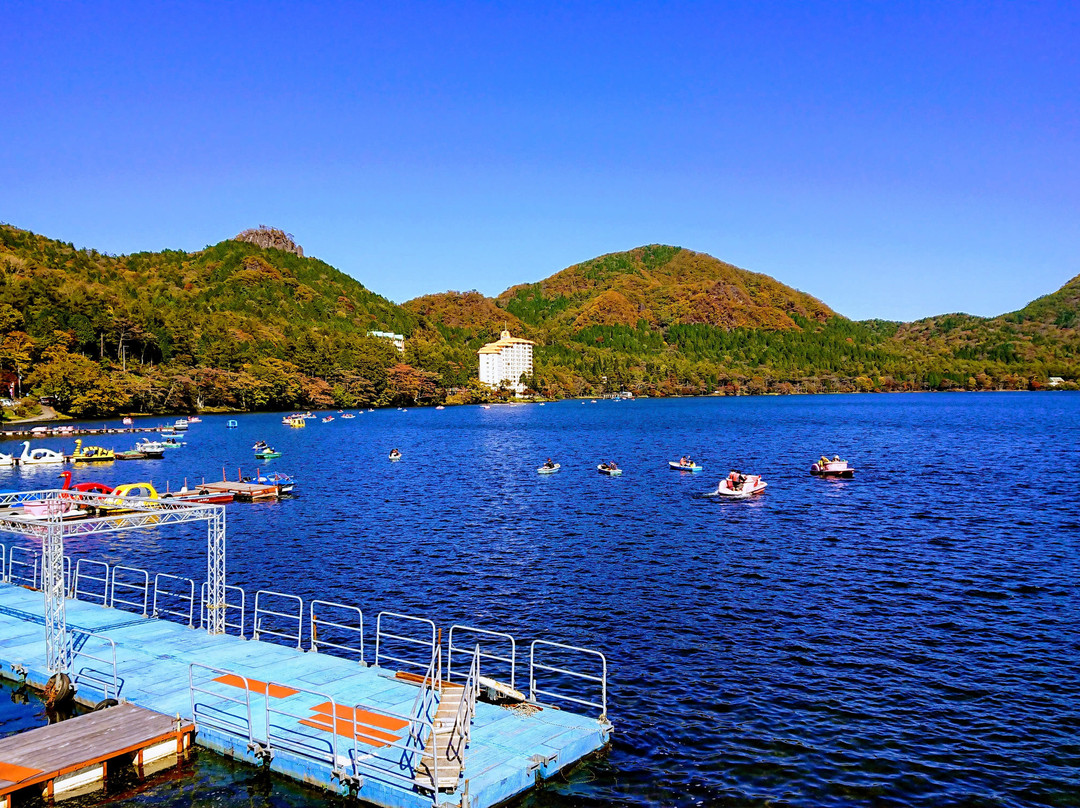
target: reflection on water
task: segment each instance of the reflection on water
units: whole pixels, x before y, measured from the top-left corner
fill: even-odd
[[[285,454],[264,466],[298,476],[298,497],[287,502],[228,506],[229,583],[357,604],[371,615],[385,608],[510,632],[520,639],[548,638],[600,648],[608,655],[614,742],[609,754],[555,780],[527,801],[529,805],[634,804],[962,804],[1080,804],[1076,735],[1080,712],[1080,637],[1076,593],[1080,498],[1080,395],[1034,394],[846,396],[677,400],[374,412],[293,431],[275,415],[243,416],[233,431],[217,416],[191,427],[188,447],[154,460],[75,469],[76,481],[152,482],[159,488],[254,471],[251,445],[262,437]],[[83,540],[74,552],[199,579],[205,571],[205,528],[170,529]],[[252,772],[203,755],[178,783],[142,799],[180,806],[201,786],[223,805],[301,802],[312,795],[275,782],[268,794],[251,795]],[[732,467],[765,477],[769,489],[747,502],[705,496]],[[822,454],[840,453],[859,469],[851,481],[813,479],[808,466]],[[0,470],[0,487],[35,487],[58,470]],[[666,463],[688,453],[706,467],[699,475],[672,471]],[[625,473],[609,479],[594,468],[601,459],[614,459]],[[101,436],[95,443],[127,449],[131,436]],[[535,473],[547,456],[563,465],[555,476]],[[49,439],[34,443],[69,451],[73,441]],[[385,458],[394,445],[405,455],[397,464]]]

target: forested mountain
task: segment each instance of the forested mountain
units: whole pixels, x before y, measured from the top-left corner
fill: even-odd
[[[1024,387],[1041,386],[1049,376],[1080,377],[1080,277],[1019,311],[993,319],[951,314],[907,324],[847,320],[816,299],[770,278],[676,246],[650,245],[576,264],[538,283],[512,287],[494,300],[475,292],[431,294],[398,306],[320,260],[308,257],[284,232],[262,227],[196,252],[168,251],[114,257],[0,224],[0,372],[21,376],[26,390],[56,398],[59,409],[78,415],[228,408],[246,410],[484,400],[494,394],[477,382],[477,349],[504,328],[537,342],[533,390],[552,396],[630,389],[640,393],[665,394]],[[368,335],[372,330],[401,332],[408,338],[404,357],[385,340]]]
[[[1050,375],[1074,379],[1080,374],[1080,280],[1074,279],[1060,291],[1039,299],[1020,311],[993,319],[951,314],[909,324],[880,321],[855,322],[836,314],[819,300],[763,275],[743,270],[706,255],[663,245],[650,245],[576,264],[540,282],[510,287],[493,302],[522,322],[520,333],[538,342],[535,387],[548,393],[592,394],[598,390],[625,388],[654,394],[722,392],[817,392],[821,391],[1022,388],[1042,386]],[[425,317],[438,325],[456,309],[449,299],[433,295],[422,298]],[[488,336],[499,315],[488,308],[482,333]],[[472,292],[471,309],[481,311],[483,298]],[[459,319],[455,338],[470,336]]]
[[[25,376],[28,385],[56,398],[61,408],[79,414],[117,411],[189,410],[204,407],[260,408],[374,402],[387,395],[388,373],[402,359],[389,343],[366,336],[371,329],[411,333],[419,325],[415,316],[321,261],[232,239],[193,253],[167,251],[115,257],[84,249],[0,224],[0,364]]]
[[[726,329],[739,328],[782,330],[798,328],[796,318],[823,323],[835,313],[815,298],[784,285],[766,275],[750,272],[703,254],[665,245],[649,245],[629,251],[607,255],[570,267],[539,283],[514,286],[498,297],[499,305],[531,325],[569,325],[578,330],[592,326],[637,326],[642,322],[652,328],[684,324],[706,324]]]

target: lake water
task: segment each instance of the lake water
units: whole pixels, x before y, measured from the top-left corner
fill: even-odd
[[[190,427],[190,444],[163,459],[75,470],[77,481],[182,483],[255,469],[250,446],[261,437],[285,453],[264,465],[299,477],[298,497],[274,504],[229,505],[228,582],[360,605],[368,616],[386,609],[508,631],[522,640],[546,638],[598,648],[608,656],[614,741],[608,754],[556,779],[525,800],[527,805],[973,805],[1080,805],[1080,609],[1076,600],[1080,540],[1080,394],[1001,393],[693,399],[377,411],[296,431],[280,425],[280,415],[247,415],[230,431],[221,416]],[[180,773],[119,802],[187,806],[196,794],[218,805],[303,804],[323,797],[203,753]],[[206,573],[204,531],[119,536],[73,551],[200,579]],[[732,468],[763,475],[770,487],[754,501],[732,502],[702,495]],[[859,470],[851,482],[812,479],[808,466],[822,453],[843,455]],[[0,488],[52,486],[58,468],[0,470]],[[1,699],[0,734],[22,728],[40,708]],[[668,470],[667,461],[689,453],[706,467],[694,475]],[[594,466],[612,458],[625,470],[619,479],[600,476]],[[87,441],[126,450],[134,437],[109,436]],[[549,455],[563,465],[558,475],[541,476],[534,471]],[[72,440],[46,439],[35,444],[71,450]],[[385,459],[391,446],[404,452],[398,464]]]

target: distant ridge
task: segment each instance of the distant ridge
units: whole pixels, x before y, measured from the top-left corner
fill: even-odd
[[[531,390],[552,398],[627,390],[646,395],[801,393],[867,391],[1036,389],[1048,385],[1076,390],[1080,376],[1080,276],[1015,312],[989,319],[953,313],[909,323],[848,320],[814,297],[771,278],[680,247],[652,244],[583,261],[535,283],[512,286],[494,300],[474,291],[426,295],[399,306],[324,262],[305,256],[292,235],[264,225],[196,252],[169,250],[112,256],[0,224],[0,376],[22,381],[24,394],[54,398],[60,411],[75,415],[106,415],[119,412],[190,412],[210,408],[245,410],[478,402],[512,395],[479,383],[477,350],[505,328],[536,343]],[[404,353],[371,333],[388,330],[406,336]]]

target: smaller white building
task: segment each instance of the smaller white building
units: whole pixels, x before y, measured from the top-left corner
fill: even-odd
[[[513,338],[508,330],[503,330],[498,341],[486,344],[478,350],[479,360],[479,380],[495,390],[501,387],[514,390],[518,395],[526,389],[520,380],[523,374],[531,376],[533,372],[533,350],[534,342],[521,338]]]
[[[370,331],[367,335],[379,338],[389,340],[400,353],[404,354],[404,343],[405,339],[404,335],[398,334],[392,332]]]

